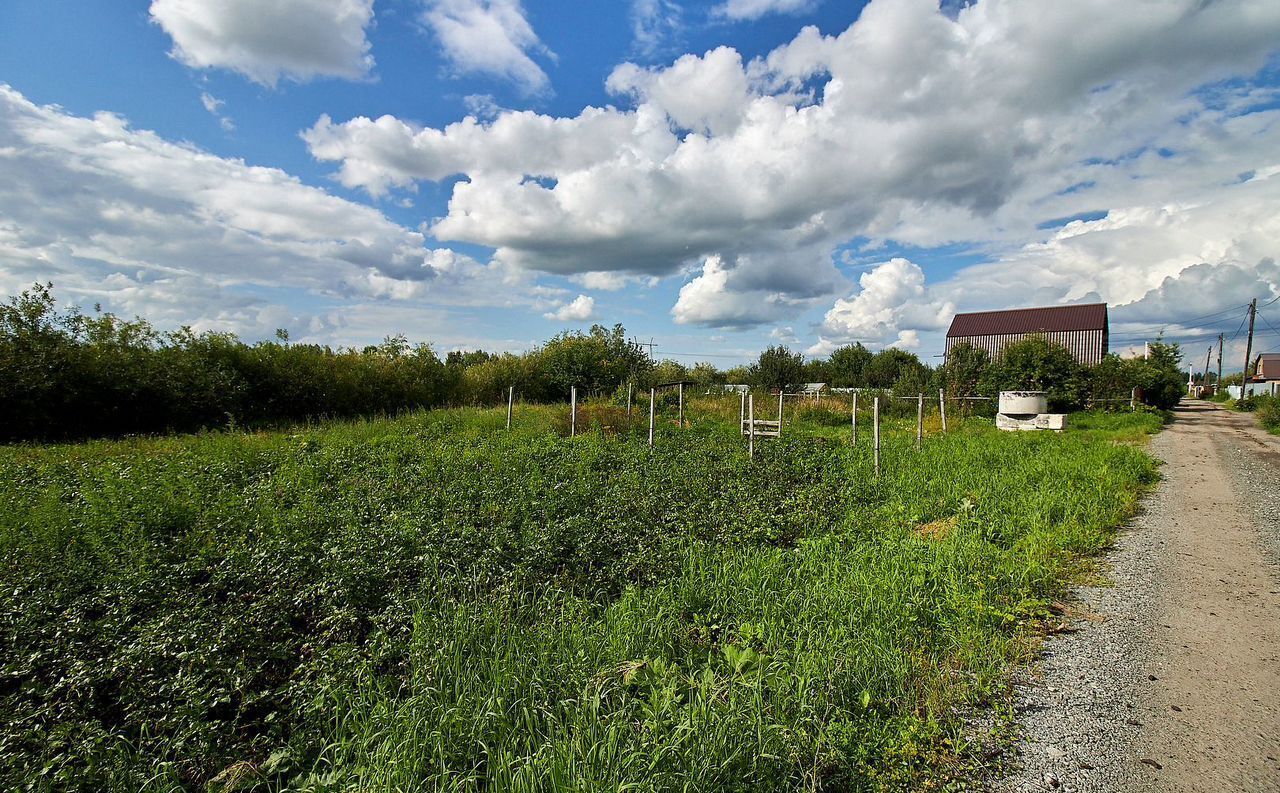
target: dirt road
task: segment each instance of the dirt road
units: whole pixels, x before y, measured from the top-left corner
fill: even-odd
[[[1024,728],[1019,770],[993,787],[1007,791],[1280,791],[1280,439],[1257,428],[1252,416],[1232,413],[1205,402],[1191,402],[1177,411],[1177,420],[1151,442],[1151,451],[1163,461],[1163,479],[1132,528],[1123,532],[1108,559],[1110,586],[1082,587],[1071,632],[1047,640],[1039,677],[1020,687],[1016,713]]]

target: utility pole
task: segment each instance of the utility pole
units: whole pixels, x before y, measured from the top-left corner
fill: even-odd
[[[1221,389],[1222,373],[1222,363],[1224,339],[1224,335],[1220,333],[1218,341],[1217,372],[1217,376],[1215,384],[1215,392]]]
[[[1212,351],[1212,345],[1210,345],[1206,354],[1206,361],[1201,393],[1203,394],[1208,388],[1209,374],[1209,370]]]
[[[648,347],[648,355],[651,360],[653,357],[653,348],[656,345],[652,336],[649,342],[642,342],[636,337],[632,337],[631,343],[638,351],[642,348]]]
[[[1241,392],[1241,398],[1247,396],[1247,388],[1249,361],[1252,354],[1253,339],[1257,305],[1257,300],[1255,297],[1251,302],[1249,309],[1249,319],[1247,343],[1244,364],[1244,369],[1242,373]]]

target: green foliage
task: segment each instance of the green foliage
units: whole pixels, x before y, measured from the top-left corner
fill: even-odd
[[[67,438],[196,429],[227,424],[254,425],[295,422],[312,418],[384,413],[443,404],[455,391],[456,377],[425,344],[412,347],[400,336],[360,351],[274,342],[246,345],[230,334],[196,333],[186,328],[164,335],[142,320],[124,320],[105,312],[86,317],[76,311],[57,312],[50,285],[37,285],[0,306],[0,410],[7,418],[0,426],[0,441]]]
[[[990,364],[990,357],[986,350],[974,346],[966,341],[955,345],[948,351],[945,364],[938,370],[939,386],[945,390],[948,396],[961,398],[977,395],[982,376]]]
[[[890,347],[877,353],[866,362],[864,369],[864,375],[867,387],[881,389],[892,389],[899,394],[908,395],[928,390],[928,382],[929,370],[916,355],[901,349]]]
[[[545,390],[532,398],[563,401],[569,398],[571,387],[577,386],[584,394],[599,395],[611,393],[620,385],[630,381],[647,382],[653,363],[641,348],[627,339],[623,326],[619,324],[610,329],[594,324],[588,333],[577,331],[565,331],[549,340],[534,354],[536,368],[545,383]]]
[[[1260,402],[1256,409],[1256,414],[1260,425],[1269,432],[1273,434],[1280,434],[1280,399],[1269,396],[1256,397]]]
[[[749,370],[748,383],[757,388],[778,389],[793,389],[802,382],[804,367],[803,356],[782,345],[769,347],[761,353],[756,363],[752,364]]]
[[[1086,368],[1079,364],[1067,349],[1040,336],[1029,336],[1006,346],[984,371],[979,382],[979,390],[986,396],[994,397],[1003,390],[1039,390],[1047,393],[1051,411],[1075,410],[1083,406],[1088,379]]]
[[[862,387],[868,385],[865,371],[873,356],[860,342],[855,344],[843,346],[833,351],[829,358],[827,382],[833,387]]]
[[[679,362],[669,359],[665,359],[655,364],[650,380],[653,385],[691,380],[689,369]]]
[[[736,399],[723,398],[728,422],[696,417],[689,431],[661,424],[654,449],[626,428],[599,432],[620,417],[616,405],[584,407],[586,433],[571,441],[548,431],[564,410],[522,407],[510,434],[502,411],[440,411],[394,420],[335,425],[296,434],[227,434],[0,450],[0,727],[0,781],[6,789],[196,789],[235,780],[246,789],[796,789],[909,789],[963,760],[958,712],[1000,695],[1005,666],[1020,653],[1019,629],[1059,593],[1077,555],[1100,549],[1155,470],[1149,457],[1110,438],[1146,428],[1150,416],[1113,415],[1078,433],[1008,435],[985,428],[932,437],[916,452],[906,422],[886,428],[883,478],[871,479],[869,447],[849,448],[845,427],[799,422],[748,461],[736,431]],[[946,533],[923,535],[921,524],[946,525]]]
[[[1280,398],[1265,394],[1255,394],[1235,401],[1233,408],[1238,411],[1255,413],[1259,425],[1273,434],[1280,434]]]
[[[1148,346],[1148,358],[1131,359],[1132,377],[1135,386],[1141,389],[1142,399],[1145,404],[1164,410],[1172,409],[1187,392],[1182,378],[1181,363],[1182,354],[1179,345],[1165,343],[1158,339]]]
[[[725,374],[718,370],[712,363],[706,362],[700,362],[695,365],[693,369],[687,373],[687,377],[697,383],[699,387],[705,389],[715,385],[721,385],[727,382],[725,378]]]
[[[1135,388],[1138,403],[1164,410],[1170,409],[1178,403],[1186,390],[1179,365],[1180,353],[1177,346],[1155,342],[1149,346],[1148,358],[1122,359],[1114,355],[1107,355],[1101,363],[1089,370],[1089,401],[1105,407],[1126,409]]]

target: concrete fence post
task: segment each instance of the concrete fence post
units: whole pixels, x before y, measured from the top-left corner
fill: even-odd
[[[873,402],[873,446],[874,474],[878,478],[880,474],[880,412],[879,405],[880,399],[877,395]]]
[[[648,438],[648,443],[651,448],[654,444],[655,412],[656,402],[656,389],[651,388],[650,394],[649,413]]]
[[[917,418],[916,447],[920,448],[922,440],[923,422],[923,393],[918,393]]]
[[[856,391],[853,394],[851,413],[851,427],[852,445],[856,447],[857,441],[857,409],[858,395]]]

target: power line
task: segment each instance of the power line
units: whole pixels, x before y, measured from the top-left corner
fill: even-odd
[[[669,351],[659,347],[657,349],[664,356],[681,356],[706,358],[710,357],[729,358],[743,359],[752,357],[752,353],[733,354],[723,353],[705,353],[683,352]]]
[[[1181,342],[1193,342],[1199,340],[1217,338],[1218,332],[1216,331],[1197,334],[1170,334],[1167,338]],[[1114,344],[1137,343],[1150,341],[1151,336],[1145,336],[1119,337],[1110,337],[1109,342]]]
[[[1154,330],[1159,330],[1172,325],[1179,325],[1186,326],[1192,323],[1225,315],[1248,308],[1247,303],[1222,310],[1199,316],[1169,320],[1163,323],[1129,329],[1123,332],[1127,334],[1139,334]]]
[[[1230,341],[1234,341],[1239,335],[1244,326],[1245,322],[1247,319],[1247,315],[1241,317],[1241,321],[1235,332],[1232,335]]]
[[[1260,313],[1256,314],[1270,330],[1272,334],[1280,335],[1280,330],[1278,330]]]

